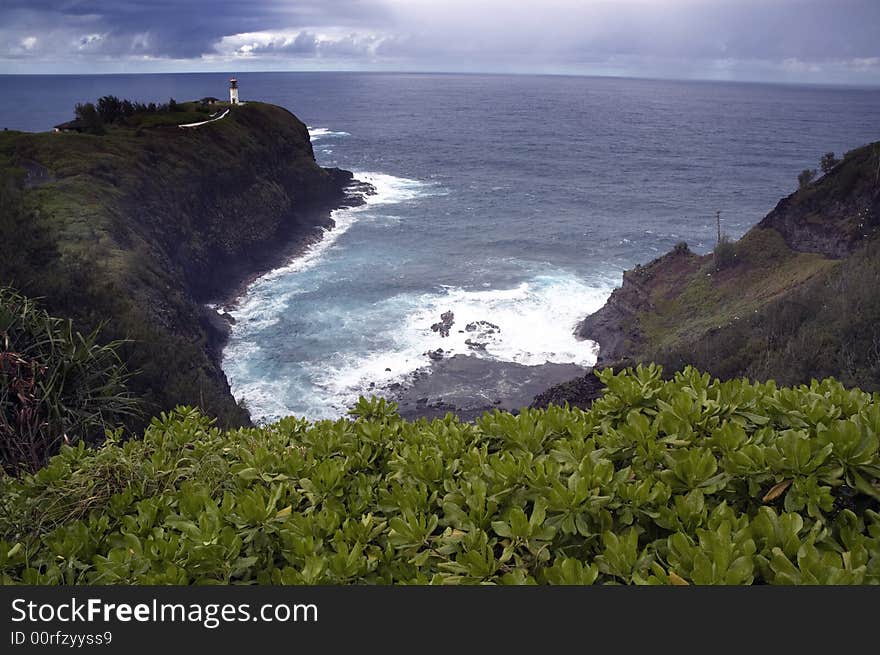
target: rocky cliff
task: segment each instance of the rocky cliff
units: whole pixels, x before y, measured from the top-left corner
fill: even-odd
[[[4,132],[0,137],[0,171],[7,210],[3,222],[5,244],[0,249],[0,283],[11,283],[30,295],[43,297],[43,304],[54,314],[73,317],[81,331],[101,326],[106,339],[128,339],[123,353],[131,368],[138,371],[133,384],[152,412],[182,404],[199,405],[228,425],[247,423],[247,413],[235,403],[218,361],[223,325],[203,303],[223,297],[249,277],[272,267],[332,224],[330,209],[357,201],[346,194],[352,173],[317,166],[306,126],[291,113],[274,105],[251,102],[233,109],[226,118],[197,128],[108,129],[104,135]]]
[[[623,282],[599,311],[585,318],[575,330],[579,338],[596,340],[600,344],[599,365],[654,361],[674,370],[690,363],[721,377],[746,376],[792,384],[807,382],[814,377],[836,376],[846,383],[872,390],[880,389],[880,241],[880,142],[849,152],[842,162],[820,179],[780,201],[768,215],[731,247],[726,258],[694,255],[684,243],[660,258],[624,273]],[[568,400],[577,402],[577,392]]]

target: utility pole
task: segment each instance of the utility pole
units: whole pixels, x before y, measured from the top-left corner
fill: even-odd
[[[716,218],[717,234],[717,238],[716,245],[721,243],[721,239],[720,216],[721,212],[720,211],[716,211]]]

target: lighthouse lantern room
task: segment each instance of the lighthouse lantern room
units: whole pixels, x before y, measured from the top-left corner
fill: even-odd
[[[238,83],[236,78],[230,78],[230,102],[233,106],[239,104],[238,87]]]

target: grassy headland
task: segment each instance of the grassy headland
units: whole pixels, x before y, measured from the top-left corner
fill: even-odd
[[[712,253],[698,257],[683,244],[661,258],[624,273],[624,281],[601,310],[585,319],[578,328],[578,335],[599,341],[601,362],[622,360],[659,362],[672,371],[690,363],[722,378],[744,376],[794,385],[833,376],[845,383],[871,391],[880,389],[880,262],[880,142],[852,151],[826,175],[779,202],[776,208],[734,244],[723,261]]]
[[[202,303],[222,297],[249,275],[266,269],[299,241],[315,238],[320,226],[330,226],[329,210],[342,202],[351,173],[317,166],[306,126],[284,108],[251,101],[235,108],[224,119],[193,129],[178,128],[176,124],[205,120],[210,115],[199,103],[180,103],[175,111],[144,112],[99,127],[96,133],[0,133],[0,280],[41,303],[54,316],[73,319],[78,330],[87,333],[99,327],[101,341],[126,340],[119,352],[133,376],[129,385],[142,402],[147,416],[182,404],[197,406],[230,427],[248,423],[248,413],[234,401],[218,361],[223,335],[212,312]]]

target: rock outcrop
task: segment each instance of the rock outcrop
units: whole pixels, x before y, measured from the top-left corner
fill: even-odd
[[[450,333],[451,328],[454,323],[454,313],[451,311],[446,311],[440,315],[440,321],[431,325],[431,330],[439,333],[441,337],[448,337]]]
[[[841,259],[853,253],[873,234],[880,222],[880,166],[880,143],[851,152],[844,160],[819,180],[796,193],[781,200],[774,209],[756,227],[776,230],[783,238],[788,247],[795,251],[817,253],[830,258]]]
[[[700,265],[701,258],[685,247],[674,250],[644,266],[639,266],[623,274],[622,285],[613,291],[603,307],[583,320],[577,325],[575,333],[577,338],[595,340],[600,346],[598,363],[605,363],[628,356],[642,348],[646,339],[639,325],[639,316],[654,309],[652,295],[660,279],[673,282],[689,275]]]

